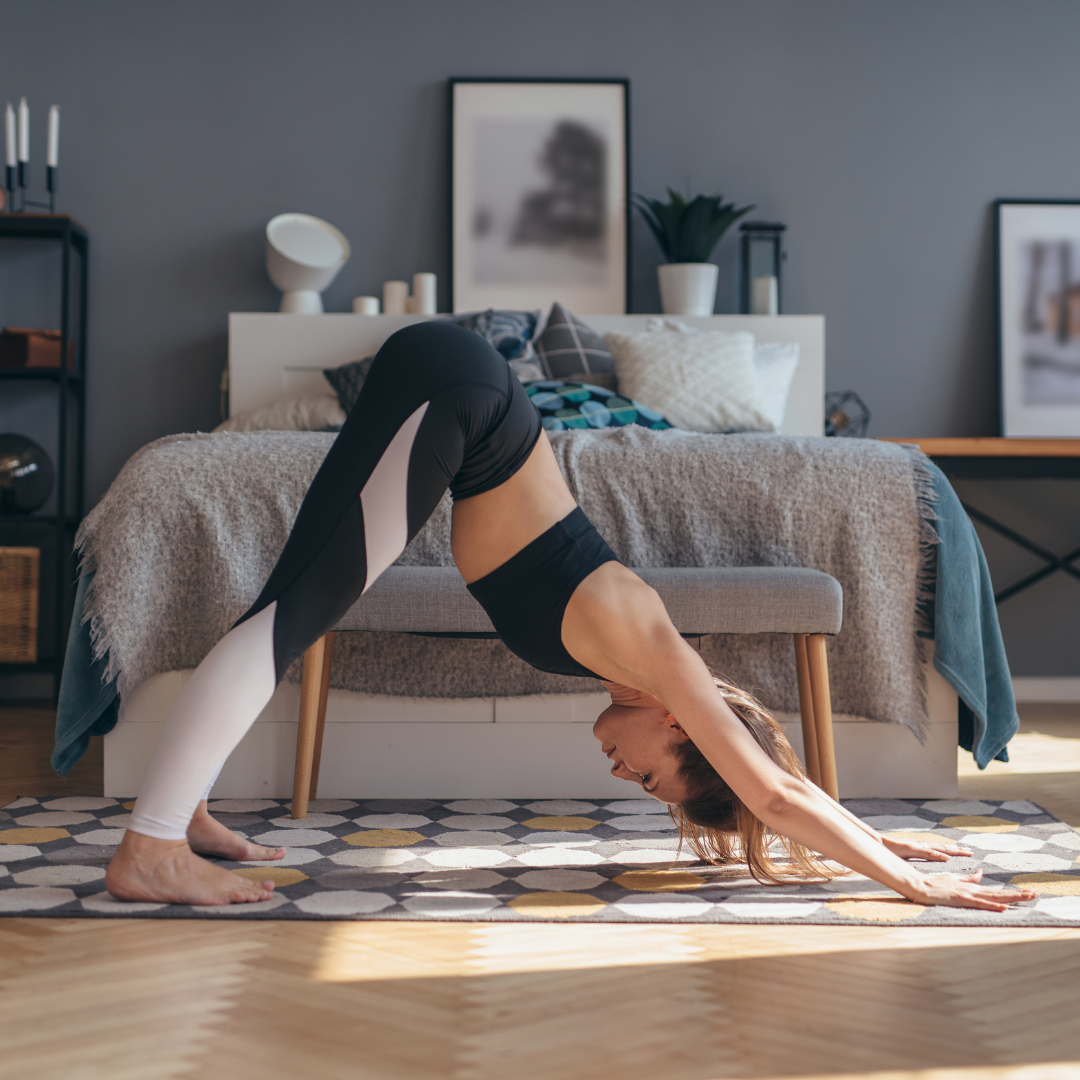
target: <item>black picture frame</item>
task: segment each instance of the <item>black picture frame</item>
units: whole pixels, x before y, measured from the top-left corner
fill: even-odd
[[[449,307],[454,312],[487,308],[546,309],[556,300],[583,314],[623,314],[629,311],[631,286],[630,205],[630,84],[627,78],[570,77],[548,78],[486,77],[455,77],[448,79],[448,173]],[[547,96],[553,107],[536,115],[557,122],[569,88],[582,86],[582,109],[588,96],[602,101],[601,95],[590,95],[590,91],[602,88],[612,89],[620,110],[612,149],[617,156],[622,176],[613,181],[605,172],[606,193],[617,194],[618,202],[606,215],[607,228],[604,235],[607,264],[604,289],[559,282],[557,277],[542,281],[480,284],[466,269],[477,264],[470,245],[476,229],[462,225],[475,203],[473,190],[461,190],[469,171],[466,160],[471,160],[464,121],[477,119],[477,104],[489,92],[494,117],[511,97],[519,99],[533,95],[505,93],[499,99],[498,86],[534,89],[538,110],[544,105],[543,89],[557,91]]]
[[[999,391],[999,432],[1004,437],[1080,438],[1080,199],[1041,199],[1003,198],[994,201],[995,319]]]

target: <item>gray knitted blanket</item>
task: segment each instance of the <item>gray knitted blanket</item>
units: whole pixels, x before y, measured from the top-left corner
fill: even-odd
[[[866,440],[654,432],[637,427],[558,433],[550,439],[574,496],[622,561],[631,566],[805,566],[831,573],[844,586],[844,629],[829,645],[834,711],[922,728],[927,720],[917,620],[918,600],[933,583],[933,515],[922,458],[908,448]],[[134,455],[80,529],[77,541],[86,567],[97,572],[85,606],[96,654],[106,657],[122,694],[154,673],[194,667],[255,599],[279,554],[302,497],[334,436],[314,433],[259,432],[179,435],[153,442]],[[514,657],[500,642],[356,633],[338,637],[331,685],[369,693],[423,697],[509,696],[599,690],[594,681],[544,674]],[[792,644],[787,635],[704,637],[699,648],[711,667],[755,691],[774,710],[798,709]],[[450,501],[446,498],[398,563],[405,565],[450,565]]]

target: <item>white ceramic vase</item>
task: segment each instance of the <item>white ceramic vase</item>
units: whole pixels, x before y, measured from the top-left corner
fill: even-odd
[[[718,266],[710,263],[676,263],[660,265],[658,271],[663,313],[702,316],[712,315],[714,309],[718,277]]]

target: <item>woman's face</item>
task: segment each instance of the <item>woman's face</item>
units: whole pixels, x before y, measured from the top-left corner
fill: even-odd
[[[613,704],[602,712],[594,724],[593,733],[600,743],[602,750],[612,763],[611,774],[636,784],[653,797],[672,805],[686,800],[685,782],[678,776],[679,762],[674,751],[675,746],[688,738],[672,716],[661,706],[629,706]]]

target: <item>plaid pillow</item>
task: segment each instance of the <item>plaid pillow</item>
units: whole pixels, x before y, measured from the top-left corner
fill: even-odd
[[[516,359],[526,354],[534,336],[540,312],[504,311],[489,309],[482,312],[451,316],[449,321],[477,333],[486,340],[508,361]]]
[[[554,303],[545,329],[534,345],[547,378],[568,379],[579,373],[614,373],[614,361],[603,337],[569,313],[562,304]]]
[[[529,397],[540,412],[544,429],[550,431],[628,426],[635,424],[655,430],[665,430],[673,427],[660,414],[637,402],[595,385],[547,380],[539,380],[523,384]]]
[[[364,380],[370,369],[374,356],[369,356],[334,368],[324,369],[323,374],[337,394],[342,408],[346,413],[350,412],[358,397]]]

